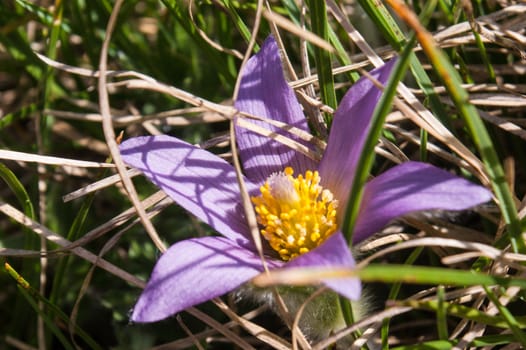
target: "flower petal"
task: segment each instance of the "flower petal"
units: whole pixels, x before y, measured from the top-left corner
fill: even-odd
[[[355,261],[341,232],[337,231],[322,244],[315,249],[292,260],[284,268],[304,267],[355,268]],[[358,278],[333,278],[324,280],[323,281],[324,284],[338,293],[352,300],[359,300],[361,292],[361,284]]]
[[[240,202],[240,196],[234,168],[225,161],[213,154],[173,137],[162,135],[158,136],[137,137],[127,140],[121,144],[120,148],[123,159],[127,164],[140,170],[155,184],[163,190],[178,204],[208,224],[224,236],[241,244],[252,244],[249,238],[249,231]],[[251,193],[257,190],[257,186],[247,181],[247,187]]]
[[[382,92],[366,77],[361,77],[349,90],[344,97],[335,113],[326,149],[319,168],[322,185],[331,190],[340,203],[341,208],[345,208],[349,193],[353,182],[356,166],[363,149],[364,144],[369,131],[372,114],[381,96]],[[382,84],[386,83],[396,60],[393,59],[381,67],[369,73]]]
[[[255,253],[239,246],[224,237],[204,237],[182,241],[171,246],[161,257],[156,264],[146,287],[134,308],[131,320],[135,322],[153,322],[161,320],[177,313],[185,309],[222,295],[234,289],[263,271],[263,267],[259,258]],[[269,262],[274,265],[278,262]]]
[[[406,162],[391,169],[372,180],[366,184],[358,218],[353,235],[353,242],[357,243],[367,238],[385,226],[392,220],[402,215],[417,211],[438,209],[451,210],[463,210],[486,202],[492,199],[492,194],[487,189],[428,164],[417,162]]]
[[[280,121],[308,132],[306,119],[293,91],[285,80],[280,59],[278,47],[273,37],[269,37],[265,42],[259,52],[248,61],[243,69],[239,92],[235,105],[238,110],[257,116]],[[292,166],[299,173],[309,169],[315,169],[315,164],[311,159],[268,137],[260,135],[236,125],[236,133],[240,156],[244,166],[244,171],[248,178],[258,183],[263,183],[271,173],[282,171],[285,166]],[[280,129],[260,121],[250,120],[250,122],[300,142],[299,138]]]

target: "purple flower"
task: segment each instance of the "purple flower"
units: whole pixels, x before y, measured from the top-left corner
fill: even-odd
[[[262,233],[273,248],[266,251],[269,268],[310,267],[326,267],[351,268],[356,264],[338,227],[342,219],[338,214],[345,208],[357,162],[370,126],[370,118],[382,92],[367,79],[361,79],[349,89],[335,114],[326,150],[319,164],[306,156],[272,139],[237,126],[236,135],[248,190],[253,199]],[[263,271],[262,263],[253,245],[240,201],[240,194],[233,166],[215,155],[176,138],[167,136],[134,137],[122,143],[121,152],[125,163],[140,170],[176,202],[216,230],[223,236],[194,238],[173,244],[159,259],[147,285],[135,306],[131,320],[137,322],[151,322],[163,319],[192,306],[234,290]],[[416,211],[434,209],[461,210],[491,200],[491,193],[485,189],[427,164],[416,162],[407,162],[391,169],[367,183],[353,237],[355,243],[366,239],[399,216]],[[239,110],[254,115],[280,121],[305,131],[309,130],[301,107],[283,75],[277,46],[273,38],[268,38],[259,53],[250,59],[243,70],[239,94],[235,107]],[[354,277],[322,281],[327,287],[352,300],[358,299],[361,292],[360,281]],[[394,63],[392,61],[370,73],[380,82],[386,83]],[[260,121],[252,121],[278,134],[282,134],[309,147],[306,143],[294,135]]]

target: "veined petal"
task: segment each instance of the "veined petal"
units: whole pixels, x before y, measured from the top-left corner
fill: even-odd
[[[187,308],[201,303],[231,291],[263,271],[263,267],[258,256],[250,250],[241,247],[224,237],[204,237],[182,241],[171,246],[159,259],[145,288],[134,308],[131,320],[135,322],[153,322],[161,320],[177,313]]]
[[[402,215],[417,211],[438,209],[451,210],[463,210],[487,202],[492,199],[492,194],[487,189],[428,164],[417,162],[406,162],[391,169],[367,183],[365,187],[358,217],[353,235],[353,242],[357,243],[367,238],[385,226],[392,220]]]
[[[332,235],[322,244],[315,249],[292,260],[284,268],[304,267],[341,268],[348,268],[350,269],[355,267],[355,261],[341,232],[338,231]],[[361,292],[361,284],[358,278],[333,278],[324,280],[323,281],[324,284],[338,293],[352,300],[359,300]]]
[[[344,97],[335,113],[326,149],[319,167],[322,185],[330,189],[340,202],[341,208],[345,208],[353,181],[357,163],[362,152],[371,124],[371,117],[382,93],[367,77],[361,77],[349,90]],[[393,59],[381,67],[369,73],[382,84],[386,83],[396,60]]]
[[[241,72],[242,76],[238,96],[234,106],[239,110],[257,116],[280,121],[308,132],[306,119],[293,91],[284,79],[278,48],[274,39],[270,36],[265,42],[258,54],[249,59]],[[263,136],[236,125],[236,134],[240,157],[243,163],[246,176],[256,183],[263,183],[271,173],[282,171],[285,166],[291,166],[299,173],[309,169],[315,169],[315,164],[311,159],[272,139],[267,136]],[[302,143],[297,137],[261,121],[249,120],[253,123]]]
[[[173,137],[163,135],[132,138],[123,142],[120,147],[122,157],[127,164],[142,171],[150,180],[164,191],[178,204],[208,224],[224,236],[241,244],[250,244],[249,231],[240,202],[240,195],[234,168],[225,161],[213,154]],[[257,186],[246,180],[247,186],[251,193],[258,190]]]

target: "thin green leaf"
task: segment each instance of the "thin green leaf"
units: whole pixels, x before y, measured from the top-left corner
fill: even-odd
[[[235,6],[233,2],[229,0],[224,0],[224,4],[237,29],[241,34],[246,43],[250,41],[252,33],[240,16],[237,11]],[[255,52],[259,50],[259,45],[255,43],[254,48]]]
[[[415,40],[411,40],[400,56],[386,85],[380,100],[373,113],[371,120],[371,127],[363,148],[363,150],[357,165],[347,207],[345,210],[343,218],[342,231],[349,245],[352,243],[352,234],[355,223],[358,216],[361,199],[363,194],[363,190],[373,164],[375,157],[375,153],[374,149],[381,134],[386,117],[392,107],[392,101],[396,93],[398,83],[405,74],[409,58],[412,51],[412,44]]]
[[[470,320],[479,323],[499,328],[508,329],[509,325],[502,314],[490,315],[480,310],[462,305],[434,300],[431,301],[407,300],[405,301],[397,302],[396,305],[409,306],[415,309],[428,310],[428,311],[439,312],[442,307],[447,315],[457,317],[466,320]],[[526,328],[526,317],[521,316],[516,318],[515,323],[516,328]]]
[[[462,286],[473,286],[480,285],[485,286],[500,285],[504,287],[516,286],[526,289],[526,279],[515,277],[506,277],[489,275],[472,271],[459,270],[455,270],[447,268],[418,266],[394,265],[381,265],[371,264],[357,271],[357,275],[363,280],[373,282],[372,281],[389,283],[400,282],[415,284],[424,284]]]
[[[437,331],[439,339],[443,340],[447,340],[448,338],[447,317],[446,319],[447,312],[445,300],[445,289],[443,285],[439,285],[437,291],[437,308],[436,312],[437,324]]]
[[[499,300],[491,290],[485,286],[484,289],[488,297],[491,301],[497,308],[506,325],[505,328],[509,328],[518,341],[522,344],[523,348],[526,348],[526,336],[521,329],[526,327],[526,317],[514,317],[512,313],[505,306],[501,304]]]
[[[8,186],[13,192],[24,210],[24,213],[29,217],[33,219],[35,218],[35,214],[33,206],[30,198],[22,183],[18,179],[14,173],[8,168],[4,164],[0,163],[0,176]]]
[[[207,59],[217,70],[221,78],[225,80],[225,82],[234,81],[235,77],[231,75],[231,73],[228,68],[229,66],[225,61],[224,55],[211,47],[197,32],[187,13],[187,9],[184,8],[184,4],[179,1],[173,0],[162,0],[163,4],[169,8],[172,14],[182,26],[182,27],[190,37],[195,45],[197,45]]]
[[[460,342],[457,340],[437,340],[435,341],[431,341],[419,343],[415,345],[407,345],[395,347],[391,348],[391,350],[449,350]],[[511,344],[514,340],[513,336],[505,334],[506,335],[493,335],[480,337],[473,340],[469,345],[475,347],[493,346],[500,345]]]
[[[431,34],[412,16],[410,10],[406,9],[404,13],[400,13],[416,32],[420,43],[424,51],[430,60],[437,74],[441,78],[468,130],[473,141],[481,155],[489,176],[505,222],[506,222],[513,252],[526,253],[526,246],[523,239],[514,199],[509,187],[497,153],[486,128],[479,115],[477,110],[469,101],[469,95],[462,86],[462,82],[457,71],[443,51],[436,45]]]
[[[314,48],[316,65],[319,81],[321,99],[323,103],[335,109],[337,105],[336,93],[335,95],[334,79],[332,73],[332,57],[331,53],[317,46]],[[325,41],[330,41],[327,17],[327,11],[325,1],[309,0],[309,7],[311,18],[312,31]],[[331,123],[331,117],[326,114],[326,122],[329,127]]]
[[[389,326],[390,320],[391,319],[387,318],[382,321],[381,335],[382,345],[382,349],[389,349],[388,341],[389,333]],[[405,262],[405,265],[412,265],[420,255],[423,251],[423,247],[418,247],[414,250],[413,250]],[[402,284],[401,282],[398,283],[396,283],[392,286],[387,299],[390,300],[397,300]]]
[[[395,20],[382,2],[378,0],[358,0],[358,2],[378,28],[390,45],[397,50],[401,50],[407,41],[406,37]],[[412,54],[410,58],[410,69],[418,85],[422,90],[429,102],[432,111],[446,126],[450,125],[448,114],[434,89],[434,85],[416,55]],[[429,9],[429,4],[426,5]]]
[[[54,317],[57,317],[67,324],[71,324],[71,320],[56,306],[44,297],[36,290],[14,269],[6,262],[4,266],[7,272],[16,282],[21,293],[35,311],[41,316],[48,327],[59,340],[64,347],[64,348],[73,350],[74,348],[55,324]],[[91,337],[75,324],[73,325],[77,335],[92,349],[102,349]],[[43,302],[48,312],[42,312],[38,306],[37,301]]]
[[[28,12],[32,14],[43,24],[50,27],[53,25],[54,20],[53,15],[45,8],[37,5],[26,0],[15,0],[17,4]],[[62,22],[58,23],[62,28],[61,29],[69,33],[71,29],[67,23]]]

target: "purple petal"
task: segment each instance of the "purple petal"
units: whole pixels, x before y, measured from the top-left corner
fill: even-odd
[[[284,268],[305,267],[351,268],[355,268],[355,262],[347,244],[341,232],[339,231],[331,236],[321,245],[315,249],[292,260]],[[324,284],[338,293],[352,300],[356,300],[360,298],[361,290],[361,284],[358,278],[335,278],[331,279],[323,280]]]
[[[178,204],[208,224],[224,236],[241,244],[251,244],[249,237],[249,231],[240,202],[240,196],[234,168],[225,161],[213,154],[173,137],[163,135],[150,137],[138,137],[127,140],[121,144],[120,148],[123,159],[127,164],[140,170],[155,184],[163,190]],[[257,186],[247,181],[247,186],[250,192],[257,191]]]
[[[309,130],[301,107],[294,93],[285,80],[283,73],[277,44],[273,38],[269,37],[265,42],[259,52],[249,60],[243,69],[239,92],[235,105],[238,110],[257,116],[280,121],[305,131]],[[291,166],[299,173],[309,169],[315,169],[315,164],[312,160],[284,145],[265,136],[260,135],[236,125],[236,133],[240,156],[244,166],[245,173],[253,182],[262,183],[272,173],[282,171],[285,166]],[[249,121],[300,142],[298,138],[266,123],[253,120]]]
[[[353,242],[359,242],[367,238],[385,226],[392,220],[402,215],[417,211],[438,209],[451,210],[463,210],[486,202],[492,199],[492,194],[487,189],[428,164],[417,162],[407,162],[393,168],[377,177],[366,184],[358,218],[353,235]]]
[[[346,207],[347,198],[351,188],[357,163],[362,152],[365,141],[369,131],[372,114],[381,96],[382,92],[366,77],[362,77],[351,87],[342,100],[335,114],[325,152],[319,166],[322,185],[330,189],[339,201],[342,208]],[[391,60],[381,67],[370,72],[373,77],[383,84],[386,83],[396,60]]]
[[[234,289],[263,271],[261,261],[255,253],[239,246],[224,237],[205,237],[182,241],[171,246],[161,257],[156,264],[149,281],[134,308],[131,320],[135,322],[153,322],[161,320],[177,313],[185,309],[222,295]],[[275,266],[278,262],[269,262]]]

